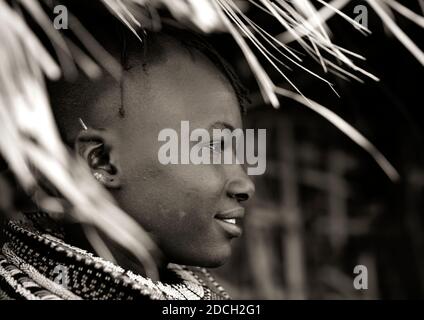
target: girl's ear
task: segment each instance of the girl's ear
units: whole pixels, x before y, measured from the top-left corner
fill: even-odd
[[[107,188],[121,188],[121,171],[118,162],[118,155],[115,146],[116,140],[105,130],[99,130],[88,128],[80,131],[75,142],[75,150],[78,156],[82,157],[89,167],[94,177]]]

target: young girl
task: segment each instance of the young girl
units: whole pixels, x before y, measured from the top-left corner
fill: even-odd
[[[211,157],[221,156],[223,141],[214,139],[213,129],[236,129],[242,127],[242,111],[245,98],[244,91],[228,66],[210,46],[196,35],[175,27],[165,27],[160,33],[147,33],[142,44],[131,35],[108,34],[107,47],[122,63],[124,74],[120,81],[105,76],[99,81],[93,82],[80,78],[71,85],[64,83],[51,88],[52,104],[57,122],[64,140],[87,165],[98,182],[110,191],[120,207],[146,230],[157,245],[158,251],[152,253],[160,272],[160,281],[153,281],[146,277],[142,266],[128,253],[106,239],[107,247],[116,259],[115,265],[88,252],[93,250],[82,235],[78,224],[61,223],[59,230],[46,214],[27,215],[33,223],[10,222],[5,230],[6,240],[0,260],[1,267],[17,270],[13,279],[2,279],[0,286],[4,295],[16,298],[111,299],[209,299],[228,298],[228,294],[216,282],[204,268],[221,266],[231,256],[231,241],[241,235],[240,221],[244,215],[243,203],[254,194],[254,186],[241,164],[177,164],[163,165],[158,159],[158,151],[163,143],[157,139],[162,129],[172,129],[179,132],[182,121],[188,121],[191,128],[207,129],[212,139],[203,147],[211,151]],[[13,281],[20,283],[19,290],[9,290]]]

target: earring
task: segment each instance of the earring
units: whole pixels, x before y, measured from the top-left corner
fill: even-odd
[[[98,172],[94,172],[93,175],[96,180],[104,184],[105,182],[106,184],[106,179],[104,175]]]

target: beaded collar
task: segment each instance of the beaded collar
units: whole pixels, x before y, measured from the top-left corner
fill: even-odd
[[[229,299],[229,295],[225,291],[204,268],[190,268],[182,265],[170,264],[167,269],[179,280],[174,283],[167,283],[152,280],[124,269],[112,263],[79,248],[70,245],[50,234],[43,233],[22,222],[10,221],[4,228],[5,241],[0,254],[0,289],[4,294],[14,298],[21,298],[34,300],[43,299],[114,299],[132,300],[140,299],[181,300],[192,299],[196,300],[203,299]]]

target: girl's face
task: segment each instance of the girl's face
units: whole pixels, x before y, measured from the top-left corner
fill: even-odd
[[[212,62],[200,53],[192,52],[171,42],[165,45],[167,52],[163,59],[146,67],[136,63],[129,71],[123,85],[123,100],[125,107],[125,118],[120,122],[119,135],[119,159],[122,187],[113,193],[123,209],[137,220],[153,237],[168,260],[176,263],[209,267],[222,265],[231,253],[230,239],[240,236],[240,228],[229,222],[222,220],[236,218],[238,225],[244,214],[241,202],[251,197],[254,191],[254,185],[240,164],[174,164],[162,165],[158,159],[158,151],[165,142],[158,141],[159,131],[168,128],[180,133],[181,121],[189,121],[190,129],[202,128],[208,130],[211,136],[213,128],[242,128],[240,107],[235,93],[229,81]],[[190,146],[197,144],[190,141]]]

